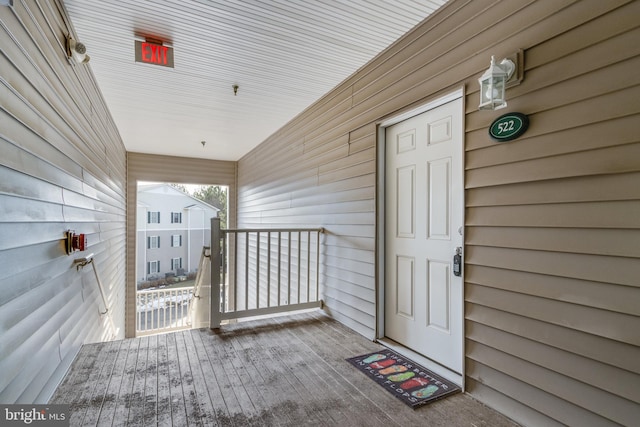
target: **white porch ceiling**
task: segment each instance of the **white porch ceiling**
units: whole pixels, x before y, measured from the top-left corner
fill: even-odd
[[[95,75],[127,150],[145,153],[226,160],[237,160],[334,87],[344,80],[443,4],[445,0],[91,0],[63,0],[79,39],[85,44],[91,59],[88,65]],[[134,41],[153,37],[174,48],[175,68],[169,68],[134,62]],[[236,97],[233,92],[233,84],[240,86]]]

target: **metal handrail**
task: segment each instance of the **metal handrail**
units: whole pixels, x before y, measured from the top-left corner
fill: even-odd
[[[198,300],[202,299],[200,294],[203,285],[203,281],[205,276],[207,260],[211,258],[209,246],[203,246],[203,249],[201,255],[195,280],[193,287],[193,298]],[[193,313],[194,305],[192,302],[189,306],[187,321],[189,325],[193,326]]]
[[[77,271],[89,264],[91,264],[93,268],[94,273],[105,309],[104,313],[100,311],[98,312],[102,315],[107,314],[109,321],[112,333],[112,339],[116,339],[115,338],[117,334],[114,322],[110,312],[110,308],[107,302],[107,300],[94,262],[94,254],[92,253],[84,257],[75,259],[74,262]]]

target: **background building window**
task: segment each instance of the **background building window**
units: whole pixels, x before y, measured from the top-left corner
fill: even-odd
[[[148,236],[147,239],[148,240],[147,244],[147,248],[150,249],[155,249],[160,248],[160,236]]]
[[[182,258],[173,258],[171,261],[171,270],[176,270],[182,268]]]
[[[147,212],[147,223],[152,224],[150,223],[155,223],[159,224],[160,222],[160,212],[158,211],[154,212]]]
[[[182,213],[180,212],[172,212],[171,215],[171,223],[182,223]]]
[[[147,270],[148,274],[156,274],[160,272],[160,261],[151,261],[147,263]]]
[[[182,245],[182,235],[172,235],[171,238],[171,246],[174,247],[181,247]]]

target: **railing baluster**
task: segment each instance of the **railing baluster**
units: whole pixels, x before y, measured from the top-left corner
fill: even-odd
[[[310,297],[310,265],[310,254],[311,233],[309,230],[307,233],[307,293],[306,291],[307,298],[307,302],[310,302],[311,298]]]
[[[278,231],[278,254],[277,261],[278,259],[277,275],[278,279],[277,298],[277,306],[281,306],[281,247],[282,249],[281,241],[282,233]]]
[[[184,315],[185,313],[185,302],[187,301],[187,297],[188,291],[183,289],[182,293],[181,308],[180,322],[181,320],[181,326],[184,327],[186,323],[185,322],[186,316]]]
[[[154,294],[151,296],[152,300],[152,307],[158,307],[153,309],[152,314],[152,323],[154,329],[158,327],[154,325],[159,325],[159,312],[160,308],[158,302],[153,300],[158,298],[158,294]],[[157,317],[155,321],[154,322],[153,317]]]
[[[302,232],[298,231],[297,244],[297,302],[299,305],[300,301],[301,281],[301,233]]]
[[[135,330],[139,331],[142,330],[142,315],[146,316],[147,312],[146,310],[141,310],[141,311],[137,313],[137,329]],[[142,301],[142,299],[143,295],[138,294],[136,300],[136,307],[138,307],[143,306]],[[145,329],[146,327],[146,321],[145,323]]]
[[[159,308],[158,311],[158,328],[163,328],[166,316],[166,314],[163,307],[160,302],[160,297],[163,293],[164,292],[159,292],[158,295],[157,301],[156,303]],[[162,320],[160,320],[160,313],[162,313]]]
[[[143,311],[144,315],[144,329],[142,329],[142,323],[141,321],[141,326],[139,330],[146,330],[148,326],[148,320],[149,322],[148,316],[149,312],[146,308],[148,305],[146,301],[147,296],[143,294],[142,298],[145,300],[144,307],[145,307],[145,310]]]
[[[169,291],[169,306],[168,304],[169,309],[169,313],[168,314],[167,312],[167,292],[164,293],[164,305],[163,303],[164,311],[164,327],[166,330],[167,326],[167,313],[169,318],[169,325],[171,325],[171,291]]]
[[[165,328],[167,318],[166,303],[166,292],[162,292],[162,297],[161,302],[159,297],[159,305],[162,304],[163,315],[162,320],[162,324],[161,328]]]
[[[172,309],[171,307],[170,314],[170,321],[168,326],[169,328],[177,322],[178,299],[177,292],[175,291],[170,291],[170,302]]]
[[[291,303],[291,298],[290,300],[291,294],[291,233],[289,230],[288,235],[288,262],[287,269],[288,267],[287,284],[288,289],[287,292],[287,298],[286,303],[287,305]]]
[[[162,326],[163,330],[166,326],[166,323],[168,315],[166,308],[166,292],[164,292],[162,293],[162,297],[163,317]]]
[[[270,298],[271,293],[270,289],[271,277],[271,232],[268,232],[267,235],[268,242],[267,243],[267,307],[271,306],[270,302],[271,296]]]
[[[236,311],[238,302],[238,250],[239,240],[238,242],[239,233],[234,233],[234,290],[234,303],[233,310]]]
[[[161,308],[158,301],[159,294],[154,294],[152,295],[151,296],[151,302],[153,308],[154,306],[153,312],[153,316],[151,316],[156,318],[152,320],[152,329],[155,329],[159,327],[160,323],[160,312]]]
[[[249,285],[248,281],[249,277],[249,251],[250,235],[248,232],[244,234],[246,235],[245,242],[245,310],[249,309],[248,301],[249,303]]]
[[[178,307],[176,292],[174,291],[169,291],[170,310],[169,312],[170,320],[168,323],[167,328],[171,328],[175,323],[177,319],[177,305]]]
[[[190,314],[191,312],[191,308],[193,304],[194,300],[194,292],[192,288],[189,292],[188,297],[187,317],[187,322],[188,326],[193,324],[192,317]]]
[[[317,231],[319,232],[316,232],[316,301],[319,301],[319,280],[320,258],[320,235],[321,231]]]
[[[182,292],[176,290],[175,292],[176,294],[174,302],[175,307],[174,314],[174,322],[172,325],[175,324],[177,327],[180,322],[181,324],[181,316],[180,318],[182,303],[181,304],[182,299],[181,296]]]
[[[158,300],[157,304],[160,308],[159,312],[158,310],[159,316],[158,327],[160,328],[164,328],[164,325],[166,321],[166,313],[165,304],[161,305],[161,296],[165,293],[161,292],[163,293],[158,294]],[[162,319],[160,322],[160,313],[162,313]]]
[[[140,314],[143,312],[140,310],[138,310],[138,307],[140,307],[140,295],[136,293],[136,331],[140,331],[141,327],[139,326],[141,325],[140,318]]]
[[[256,234],[256,308],[260,308],[259,300],[260,290],[260,233],[259,230]]]

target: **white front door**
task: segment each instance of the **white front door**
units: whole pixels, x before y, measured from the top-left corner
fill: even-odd
[[[443,105],[386,128],[385,185],[385,336],[437,362],[458,373],[462,373],[462,360],[463,284],[462,277],[454,275],[454,257],[457,248],[462,249],[463,209],[463,172],[462,168],[463,136],[462,125],[463,109],[462,99],[458,98]]]

